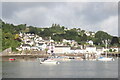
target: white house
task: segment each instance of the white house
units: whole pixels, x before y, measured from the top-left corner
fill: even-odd
[[[25,44],[29,44],[30,46],[34,45],[34,41],[30,39],[26,39],[25,41],[24,39]]]
[[[23,40],[29,39],[30,38],[26,35],[24,35]]]
[[[23,44],[21,48],[23,49],[21,50],[30,50],[31,49],[30,45],[26,44]]]
[[[91,40],[87,42],[88,44],[93,45],[93,41]]]
[[[55,46],[54,51],[55,54],[61,54],[68,53],[69,50],[70,52],[70,47],[66,46]]]
[[[35,37],[34,39],[35,43],[39,43],[39,42],[43,41],[42,37]]]
[[[85,31],[85,34],[88,36],[90,36],[90,33],[87,31]]]
[[[31,33],[30,35],[29,33],[29,38],[34,38],[35,36],[35,34]]]
[[[36,48],[37,47],[41,50],[45,50],[47,46],[45,43],[41,42],[40,44],[40,42],[36,44]]]
[[[64,39],[61,41],[64,43],[68,42],[69,43],[72,41]]]
[[[30,50],[37,50],[35,51],[39,50],[38,47],[34,46],[30,48],[32,49]]]
[[[23,33],[20,32],[19,35],[21,37],[23,37]]]
[[[95,35],[94,31],[93,33],[92,31],[91,36],[93,36],[94,38]]]
[[[15,49],[19,50],[17,51],[22,51],[22,48],[20,47]]]

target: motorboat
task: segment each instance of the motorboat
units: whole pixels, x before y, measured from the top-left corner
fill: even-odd
[[[42,60],[38,59],[40,60],[40,64],[60,64],[60,62],[50,59],[44,60]]]
[[[97,59],[99,60],[97,61],[114,61],[114,59],[112,58],[105,57],[101,57]]]

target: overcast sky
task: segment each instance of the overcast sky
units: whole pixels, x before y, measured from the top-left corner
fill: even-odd
[[[6,22],[16,24],[25,24],[34,26],[39,27],[46,27],[50,26],[54,23],[56,23],[64,26],[70,28],[75,28],[73,27],[79,28],[90,31],[95,31],[102,30],[107,32],[112,35],[118,35],[118,3],[116,2],[3,2],[2,5],[2,19]]]

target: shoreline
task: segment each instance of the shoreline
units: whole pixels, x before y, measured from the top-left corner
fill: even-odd
[[[18,61],[22,61],[20,60],[24,61],[24,60],[26,61],[29,60],[27,61],[32,60],[33,61],[37,58],[47,58],[53,55],[45,54],[38,54],[40,55],[36,54],[10,54],[8,55],[0,55],[1,57],[1,61],[9,61],[9,58],[13,58],[17,60]],[[88,57],[86,58],[82,55],[78,54],[72,55],[74,54],[69,55],[71,54],[58,54],[60,55],[57,54],[56,56],[62,56],[75,57],[80,57],[82,59],[87,60],[91,60],[89,61],[93,60],[93,62],[95,58],[96,59],[99,57]],[[114,56],[114,58],[118,58],[116,57]],[[104,55],[103,54],[103,56],[104,56]],[[110,57],[110,56],[109,55],[109,57]],[[119,56],[119,58],[120,58],[120,57]]]
[[[53,56],[50,54],[8,54],[6,55],[0,55],[0,57],[15,56],[20,56],[18,57],[23,56]],[[80,57],[81,55],[81,57],[85,55],[86,54],[57,54],[54,56],[73,56]],[[108,54],[108,56],[111,56],[116,57],[114,56],[120,57],[120,54]],[[104,56],[106,54],[101,54],[101,56]]]
[[[51,54],[47,54],[43,53],[45,54],[41,53],[37,54],[38,53],[32,54],[28,53],[24,54],[17,53],[11,52],[12,53],[0,54],[1,59],[2,58],[8,58],[6,57],[10,58],[14,57],[15,59],[15,57],[24,58],[42,58],[51,57],[52,55]],[[88,54],[90,53],[78,53],[76,54],[55,54],[55,56],[63,56],[76,57],[80,57],[84,59],[85,59],[86,54],[89,55],[87,54],[92,55],[92,56],[88,58],[92,58],[96,59],[98,56],[97,57],[94,53],[90,54],[92,53]],[[108,53],[108,57],[120,57],[120,53]],[[105,56],[104,52],[102,55],[101,53],[101,56]]]

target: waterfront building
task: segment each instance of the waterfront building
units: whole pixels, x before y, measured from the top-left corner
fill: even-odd
[[[45,43],[46,42],[40,42],[36,44],[36,48],[37,46],[39,50],[45,50],[47,46]]]
[[[96,47],[92,46],[87,46],[85,50],[87,51],[85,52],[92,53],[96,53]]]
[[[96,51],[100,53],[104,53],[104,47],[96,47]]]
[[[70,47],[68,46],[55,46],[54,51],[55,54],[61,54],[68,53],[70,51]]]
[[[28,45],[32,46],[34,45],[34,41],[31,39],[28,39],[24,40],[25,45],[26,44],[30,44]]]
[[[84,49],[72,49],[68,51],[68,54],[77,54],[81,53],[82,54],[86,53],[86,50]]]
[[[91,40],[86,42],[90,45],[93,45],[93,41]]]

